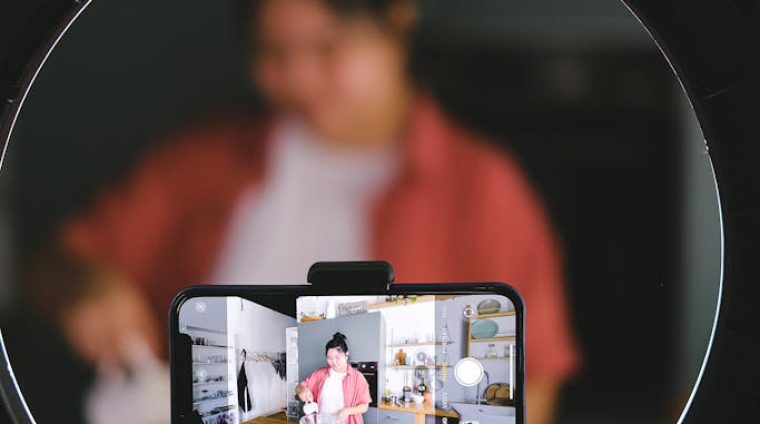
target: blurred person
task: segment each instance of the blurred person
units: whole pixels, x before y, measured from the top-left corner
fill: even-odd
[[[66,312],[60,322],[74,348],[93,363],[123,361],[124,345],[137,338],[160,353],[166,342],[160,339],[170,301],[180,288],[197,283],[301,283],[310,264],[320,260],[386,259],[394,266],[398,281],[506,281],[523,295],[527,308],[527,395],[529,424],[550,423],[561,384],[577,368],[578,356],[569,328],[558,248],[544,211],[534,191],[513,158],[481,136],[456,124],[414,82],[407,71],[409,42],[416,20],[416,7],[410,0],[258,0],[250,3],[250,74],[270,109],[264,116],[230,116],[199,124],[173,135],[151,151],[123,183],[102,193],[89,208],[68,220],[59,237],[61,249],[102,270],[102,289],[86,291]],[[134,316],[150,317],[136,323]],[[99,337],[82,337],[93,332]]]

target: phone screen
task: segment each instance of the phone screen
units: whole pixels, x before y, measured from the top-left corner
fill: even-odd
[[[210,423],[305,424],[486,424],[522,423],[522,330],[521,311],[507,295],[489,294],[424,294],[348,296],[210,296],[190,297],[177,308],[177,336],[173,341],[173,407],[182,409],[182,422]]]

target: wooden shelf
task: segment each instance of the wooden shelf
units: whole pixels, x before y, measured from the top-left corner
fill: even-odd
[[[232,346],[216,345],[205,345],[193,344],[190,346],[196,347],[213,348],[232,349],[234,348]]]
[[[477,339],[472,337],[472,328],[476,322],[483,319],[505,317],[513,316],[516,312],[512,311],[506,311],[504,312],[499,312],[491,314],[484,314],[472,317],[469,318],[465,327],[466,331],[465,338],[465,355],[470,357],[472,349],[471,350],[472,344],[506,342],[516,342],[516,336],[501,336],[485,338],[479,338]]]
[[[423,295],[421,296],[417,296],[414,300],[410,299],[401,299],[394,302],[383,302],[371,304],[368,305],[368,310],[376,310],[391,307],[402,306],[406,306],[430,302],[446,300],[452,298],[457,297],[457,295]]]
[[[225,380],[220,380],[222,381],[215,381],[201,382],[193,383],[193,386],[201,386],[208,385],[221,384],[225,384],[229,381]]]
[[[371,304],[367,306],[368,310],[375,310],[398,306],[406,306],[435,301],[435,295],[424,295],[422,296],[418,296],[413,299],[400,299],[396,301],[392,302],[383,302]]]
[[[517,312],[513,311],[509,311],[505,312],[500,312],[489,314],[482,314],[470,317],[469,320],[472,321],[477,321],[477,320],[493,318],[506,317],[515,316]]]
[[[419,342],[415,343],[395,344],[387,345],[386,348],[400,348],[408,347],[431,346],[444,346],[451,345],[453,342]]]
[[[207,403],[211,403],[215,401],[223,400],[227,401],[232,395],[233,394],[230,394],[226,396],[222,396],[200,400],[198,400],[193,402],[193,405],[198,405]]]
[[[415,369],[419,367],[423,367],[429,369],[435,368],[437,369],[447,367],[451,367],[451,365],[443,365],[439,364],[434,366],[420,365],[391,365],[390,368],[397,369]]]
[[[228,405],[230,408],[226,410],[214,413],[215,414],[209,414],[205,415],[201,414],[201,418],[205,419],[208,418],[220,415],[234,411],[237,407],[237,405]]]
[[[502,337],[494,337],[490,338],[474,339],[470,339],[469,343],[479,343],[498,342],[502,342],[515,341],[517,337],[513,336],[506,336]]]

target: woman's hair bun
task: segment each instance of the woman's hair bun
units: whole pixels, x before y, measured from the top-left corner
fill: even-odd
[[[343,334],[339,332],[335,332],[330,340],[326,344],[325,352],[332,348],[335,348],[344,353],[348,352],[348,347],[346,341],[347,337]]]

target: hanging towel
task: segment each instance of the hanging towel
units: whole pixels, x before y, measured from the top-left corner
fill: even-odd
[[[248,388],[248,381],[245,369],[245,361],[243,361],[238,375],[237,382],[238,400],[238,404],[243,411],[246,412],[250,411],[252,409],[252,405],[250,396]]]
[[[286,354],[281,352],[277,353],[271,361],[272,366],[274,367],[275,372],[282,380],[286,380]]]

